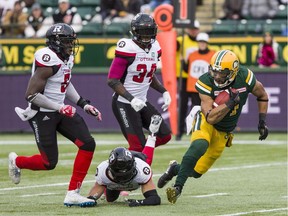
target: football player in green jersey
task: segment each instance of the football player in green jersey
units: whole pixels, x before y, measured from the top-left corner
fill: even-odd
[[[256,78],[252,71],[239,65],[238,57],[231,51],[227,50],[220,50],[214,54],[211,60],[208,73],[202,74],[196,84],[196,88],[199,92],[201,103],[201,109],[195,116],[193,123],[191,140],[191,144],[183,157],[180,165],[175,161],[171,162],[166,172],[158,179],[158,187],[162,189],[173,177],[177,175],[175,185],[166,189],[167,198],[170,203],[175,203],[180,194],[185,183],[189,177],[199,178],[208,170],[221,155],[225,147],[231,147],[233,136],[232,132],[236,126],[243,107],[247,100],[249,93],[251,93],[256,97],[258,102],[259,118],[258,130],[260,134],[259,139],[264,140],[268,135],[268,129],[265,122],[268,105],[268,96],[262,84]],[[227,102],[220,105],[214,108],[213,104],[216,97],[220,92],[228,89],[230,98]]]

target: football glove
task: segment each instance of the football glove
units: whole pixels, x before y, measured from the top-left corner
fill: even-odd
[[[231,110],[235,108],[233,107],[238,104],[240,101],[239,91],[232,91],[231,87],[228,89],[229,91],[230,98],[228,102],[226,102],[227,107]]]
[[[137,207],[143,205],[143,200],[129,199],[125,200],[128,202],[130,208],[131,207]]]
[[[130,101],[132,102],[130,102],[133,109],[137,112],[141,110],[144,106],[147,106],[145,102],[140,99],[139,99],[135,97]]]
[[[169,93],[170,92],[166,91],[163,93],[163,97],[164,103],[161,108],[162,108],[163,111],[166,111],[168,108],[171,102],[171,98]]]
[[[162,121],[162,117],[159,115],[153,115],[151,118],[151,122],[149,126],[149,131],[153,134],[157,133],[158,132]]]
[[[266,122],[263,120],[259,120],[258,128],[259,134],[260,132],[259,140],[265,140],[267,138],[268,134],[268,127],[266,126]]]
[[[95,116],[97,120],[102,121],[102,115],[100,111],[96,108],[93,106],[89,104],[86,104],[83,108],[85,112],[93,116]]]
[[[61,107],[59,111],[59,113],[71,118],[75,115],[76,111],[76,108],[70,105],[65,105]]]

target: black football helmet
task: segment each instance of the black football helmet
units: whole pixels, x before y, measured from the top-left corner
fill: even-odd
[[[138,13],[133,19],[131,22],[131,29],[132,39],[142,46],[146,47],[155,42],[155,40],[157,33],[157,29],[158,27],[153,17],[147,14],[143,13]]]
[[[46,33],[46,42],[47,46],[59,55],[65,59],[68,59],[70,55],[76,55],[78,51],[79,47],[79,43],[75,32],[71,26],[67,24],[63,23],[58,23],[51,26]]]
[[[130,151],[123,147],[117,147],[110,153],[109,160],[108,170],[109,170],[112,176],[114,181],[118,183],[126,183],[130,181],[135,177],[137,173],[135,160],[134,157]]]

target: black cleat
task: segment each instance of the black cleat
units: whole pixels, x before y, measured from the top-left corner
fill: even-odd
[[[170,160],[169,166],[166,172],[164,174],[163,173],[159,179],[157,184],[158,188],[162,188],[175,176],[173,170],[174,172],[174,169],[178,164],[176,160],[172,160],[171,162]]]
[[[168,201],[172,204],[175,204],[177,200],[181,194],[182,188],[181,186],[172,186],[174,187],[170,187],[166,189],[166,193]]]

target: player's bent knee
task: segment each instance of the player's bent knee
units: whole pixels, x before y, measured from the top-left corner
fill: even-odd
[[[45,166],[47,170],[51,170],[55,169],[56,165],[57,165],[58,161],[54,161],[56,162],[50,162],[50,163],[45,165]]]
[[[96,143],[94,139],[95,138],[90,138],[92,139],[88,139],[84,141],[84,145],[83,145],[79,148],[82,150],[91,151],[95,152],[94,151],[96,147]]]
[[[203,175],[199,173],[194,170],[193,171],[191,177],[198,178],[199,178]]]

